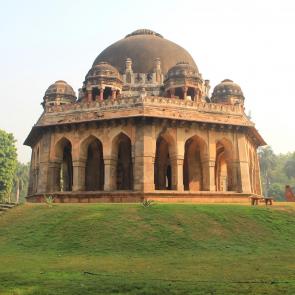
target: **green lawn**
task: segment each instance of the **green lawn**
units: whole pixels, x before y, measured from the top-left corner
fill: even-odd
[[[274,206],[270,208],[239,205],[213,205],[157,204],[146,209],[139,204],[96,204],[74,205],[61,204],[49,209],[46,205],[23,205],[0,216],[0,294],[160,294],[286,294],[295,294],[295,206],[287,205]]]

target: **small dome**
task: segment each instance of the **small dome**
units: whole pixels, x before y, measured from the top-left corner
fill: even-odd
[[[121,84],[122,80],[119,71],[114,67],[110,64],[106,62],[99,62],[98,64],[93,66],[86,75],[84,83],[84,87],[89,86],[87,85],[97,86],[97,85],[106,83],[113,84]]]
[[[240,86],[229,79],[225,79],[219,84],[214,88],[211,98],[212,102],[219,103],[228,102],[229,98],[238,99],[244,101],[244,96]]]
[[[58,100],[62,103],[71,103],[76,101],[76,96],[74,91],[72,87],[66,82],[62,80],[57,81],[51,85],[50,85],[46,91],[43,99],[45,103],[49,103]]]
[[[75,97],[75,93],[72,87],[66,82],[62,80],[59,80],[49,86],[45,93],[45,96],[58,95],[58,94],[63,95],[67,95]]]
[[[197,69],[193,66],[186,62],[178,62],[177,64],[168,70],[167,76],[168,78],[177,77],[199,77],[199,73]]]
[[[97,77],[103,77],[101,76],[118,78],[120,77],[120,75],[117,69],[108,63],[106,62],[101,62],[92,67],[87,74],[85,80],[91,79]]]

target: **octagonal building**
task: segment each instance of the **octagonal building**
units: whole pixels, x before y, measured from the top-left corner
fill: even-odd
[[[72,87],[65,81],[59,80],[49,86],[44,95],[42,103],[44,110],[39,120],[33,127],[25,142],[32,150],[29,188],[27,202],[42,202],[47,195],[53,195],[56,202],[137,202],[147,199],[170,202],[244,202],[252,195],[261,195],[260,169],[257,154],[257,148],[266,144],[243,110],[245,100],[241,87],[228,78],[224,80],[214,88],[211,97],[209,93],[209,80],[204,80],[195,62],[189,53],[183,48],[151,30],[142,29],[127,35],[101,52],[86,75],[77,97]]]

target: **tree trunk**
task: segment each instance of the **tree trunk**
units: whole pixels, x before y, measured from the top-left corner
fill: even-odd
[[[19,199],[20,191],[19,178],[17,181],[16,197],[16,203],[18,204],[19,203]]]

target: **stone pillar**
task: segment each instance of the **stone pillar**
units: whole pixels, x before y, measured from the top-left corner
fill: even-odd
[[[102,86],[100,89],[100,99],[102,102],[103,99],[104,89]]]
[[[47,162],[40,162],[39,166],[36,170],[36,172],[38,175],[37,192],[39,193],[43,193],[47,192],[48,188],[48,177],[49,163]]]
[[[170,91],[170,95],[172,99],[175,95],[175,88],[172,88],[168,91]]]
[[[153,155],[145,155],[144,160],[144,181],[143,185],[144,189],[144,192],[148,191],[150,192],[155,190],[154,170],[155,160],[155,159]]]
[[[261,183],[260,168],[259,162],[257,154],[257,151],[255,151],[255,161],[256,177],[256,192],[258,195],[262,195],[262,191],[261,187],[262,187]]]
[[[232,168],[232,189],[233,191],[237,191],[239,190],[238,181],[238,175],[239,165],[239,161],[235,160],[233,160],[232,164],[231,162]]]
[[[48,183],[48,192],[53,192],[60,191],[60,175],[61,163],[59,162],[50,162],[48,165],[49,172]]]
[[[203,178],[203,187],[205,191],[216,191],[215,178],[215,160],[212,160],[208,159],[202,162]]]
[[[116,89],[112,89],[112,93],[111,91],[112,95],[112,100],[115,100],[116,98],[116,94],[117,90]]]
[[[92,101],[92,88],[87,88],[87,101],[90,102]]]
[[[133,171],[133,177],[134,183],[133,181],[134,186],[133,187],[135,191],[143,191],[144,189],[148,190],[151,189],[149,177],[154,177],[146,171],[145,172],[145,167],[146,159],[149,163],[149,153],[147,145],[149,141],[149,137],[147,133],[147,138],[144,134],[149,132],[149,125],[145,126],[145,121],[140,121],[142,122],[137,123],[135,128],[135,139],[134,144],[132,147],[134,160]],[[145,158],[147,155],[147,159]]]
[[[251,188],[249,170],[249,165],[247,157],[246,146],[246,139],[245,134],[241,133],[237,133],[238,152],[239,156],[240,180],[239,191],[245,193],[251,193]]]
[[[31,162],[29,174],[29,178],[28,191],[28,195],[32,195],[33,193],[33,180],[34,182],[33,173],[32,160],[32,156],[31,158]]]
[[[182,87],[183,93],[183,98],[186,99],[187,95],[188,87]]]
[[[73,160],[73,191],[84,191],[85,189],[85,172],[86,160]]]
[[[183,167],[184,157],[175,155],[176,156],[171,156],[170,161],[171,161],[172,179],[172,190],[183,191],[184,191],[183,180]]]
[[[115,190],[115,186],[116,182],[115,176],[116,162],[111,156],[104,156],[104,160],[105,176],[104,190],[106,191],[110,191]]]
[[[203,184],[204,190],[209,191],[216,191],[215,175],[216,153],[216,139],[215,130],[213,129],[209,129],[208,131],[208,135],[207,150],[203,151],[202,156],[203,180]]]

